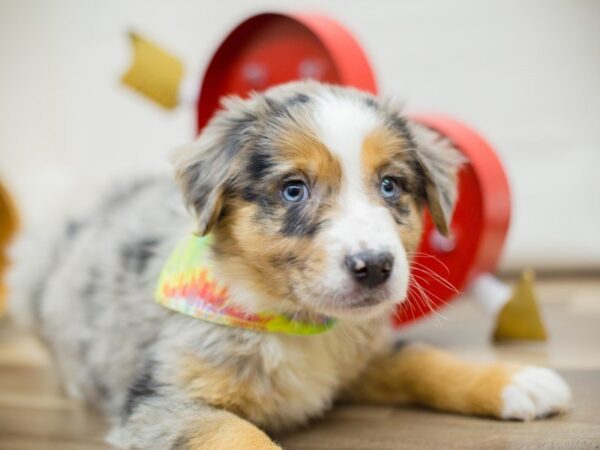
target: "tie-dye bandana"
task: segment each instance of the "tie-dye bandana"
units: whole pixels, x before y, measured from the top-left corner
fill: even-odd
[[[156,292],[156,301],[163,306],[174,311],[209,322],[227,326],[247,329],[255,331],[299,335],[309,335],[323,332],[331,328],[335,322],[332,318],[320,316],[309,322],[296,319],[285,315],[267,311],[254,312],[250,313],[228,303],[228,295],[227,288],[215,280],[208,258],[211,236],[201,237],[191,235],[179,244],[168,259],[161,273]]]

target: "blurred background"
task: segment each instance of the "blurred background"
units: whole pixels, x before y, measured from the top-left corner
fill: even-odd
[[[597,0],[507,0],[488,2],[473,0],[352,1],[340,0],[323,2],[291,1],[270,2],[233,0],[207,1],[120,1],[84,2],[73,0],[34,1],[0,0],[0,182],[10,191],[25,224],[49,222],[97,195],[97,191],[115,179],[134,172],[169,171],[168,151],[192,139],[195,132],[195,108],[189,104],[167,112],[126,87],[119,80],[132,58],[126,31],[133,29],[152,39],[184,61],[189,93],[200,87],[201,76],[213,51],[231,28],[248,15],[267,10],[284,11],[318,11],[332,16],[350,29],[365,49],[374,67],[382,94],[405,98],[408,109],[445,112],[472,125],[494,145],[510,176],[514,207],[513,221],[500,269],[511,272],[530,265],[542,272],[600,271],[600,9]]]

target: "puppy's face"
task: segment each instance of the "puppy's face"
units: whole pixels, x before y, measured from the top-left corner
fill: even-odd
[[[212,230],[215,235],[215,253],[222,271],[229,272],[230,278],[242,278],[253,292],[281,303],[335,316],[369,317],[404,299],[407,292],[410,256],[418,244],[422,229],[422,208],[429,202],[436,225],[445,233],[454,195],[455,155],[447,149],[448,155],[420,147],[407,122],[369,96],[351,90],[310,83],[300,83],[280,87],[246,101],[236,100],[227,102],[224,109],[207,127],[194,145],[181,151],[177,159],[178,175],[188,202],[196,210],[201,234]]]

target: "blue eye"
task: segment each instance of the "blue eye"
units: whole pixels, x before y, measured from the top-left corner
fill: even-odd
[[[381,182],[380,187],[380,192],[383,198],[388,199],[392,199],[397,196],[400,192],[400,188],[397,182],[392,178],[388,177],[384,177]]]
[[[304,182],[297,180],[293,180],[295,181],[290,181],[285,184],[282,190],[282,196],[285,201],[292,203],[296,203],[301,202],[307,199],[309,193],[308,188]]]

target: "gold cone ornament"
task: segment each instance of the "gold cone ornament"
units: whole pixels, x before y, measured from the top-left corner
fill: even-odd
[[[508,301],[499,312],[493,337],[495,341],[518,340],[536,340],[543,341],[547,340],[547,335],[538,306],[534,289],[535,275],[532,269],[528,269],[523,272],[519,281],[515,287],[512,295]]]

